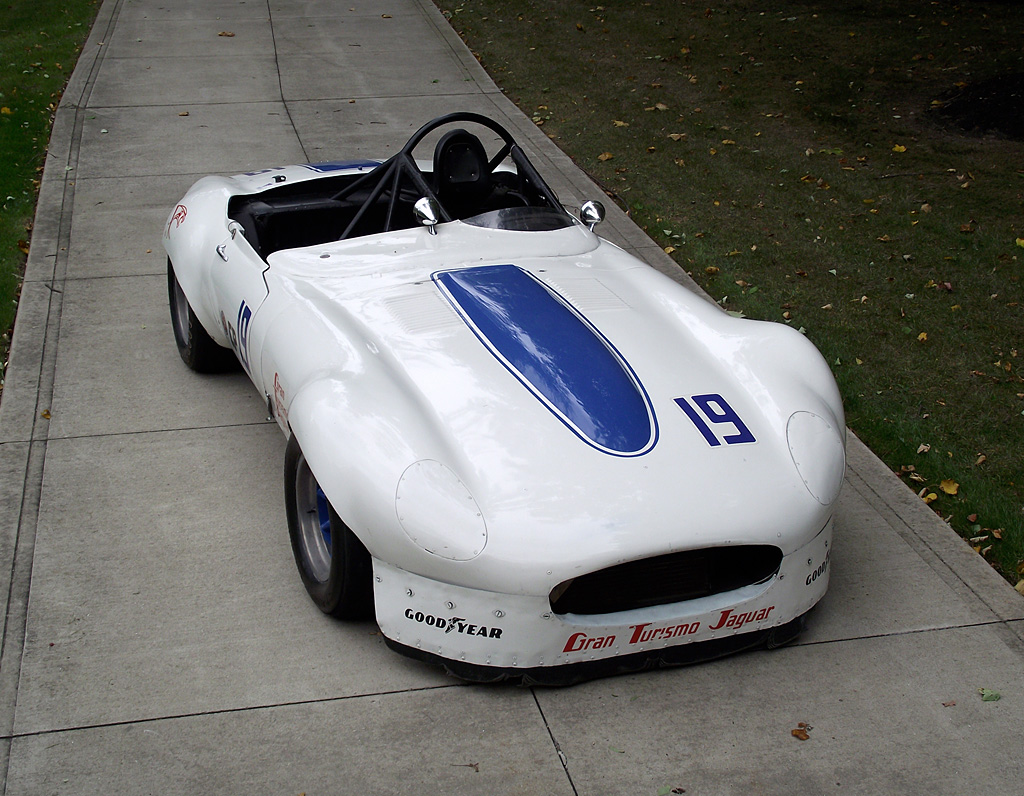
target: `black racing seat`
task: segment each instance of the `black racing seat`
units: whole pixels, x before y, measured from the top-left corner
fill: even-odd
[[[456,129],[445,134],[436,145],[433,160],[433,189],[438,200],[452,218],[464,218],[479,214],[484,210],[484,204],[492,189],[487,156],[482,144],[476,136],[462,129]]]

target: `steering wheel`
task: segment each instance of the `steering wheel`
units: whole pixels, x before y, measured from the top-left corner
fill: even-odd
[[[458,122],[470,122],[489,129],[501,138],[503,144],[496,155],[487,162],[488,176],[510,155],[519,169],[547,201],[557,204],[553,194],[527,159],[511,134],[501,125],[488,117],[470,112],[455,112],[437,118],[422,126],[406,143],[399,152],[356,181],[335,194],[331,199],[340,201],[358,189],[373,185],[369,195],[339,238],[346,241],[370,208],[374,206],[384,191],[391,188],[383,232],[392,231],[394,212],[400,193],[402,179],[407,178],[421,194],[437,203],[443,221],[452,221],[452,216],[443,206],[413,157],[413,152],[423,139],[438,128]]]

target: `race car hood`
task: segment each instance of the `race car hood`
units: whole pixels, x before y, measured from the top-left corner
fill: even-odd
[[[334,333],[324,339],[345,340],[344,362],[328,373],[275,364],[294,399],[287,411],[293,422],[345,412],[345,429],[357,429],[365,473],[342,472],[335,440],[321,456],[312,440],[300,440],[328,495],[387,560],[423,571],[423,555],[461,562],[467,584],[529,592],[592,569],[652,555],[719,544],[774,544],[789,554],[827,522],[843,476],[843,416],[831,374],[809,342],[785,326],[737,320],[580,226],[545,232],[509,232],[454,222],[438,226],[437,235],[416,229],[272,254],[267,278]],[[360,490],[390,493],[402,533],[374,534],[376,518],[359,516],[363,501],[351,499],[353,479],[361,479]],[[523,563],[549,561],[548,572],[535,575]],[[331,422],[306,420],[321,435]]]

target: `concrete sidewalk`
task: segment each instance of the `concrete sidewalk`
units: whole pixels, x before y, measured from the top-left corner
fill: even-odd
[[[692,667],[608,679],[562,690],[468,686],[387,650],[374,625],[330,622],[309,601],[296,574],[286,532],[281,471],[285,441],[243,374],[203,379],[181,365],[170,331],[161,231],[169,210],[194,179],[209,173],[235,173],[269,165],[391,154],[424,121],[454,109],[489,114],[511,128],[567,206],[601,194],[496,88],[429,0],[337,3],[307,0],[106,0],[58,113],[47,161],[0,419],[0,592],[6,600],[0,662],[0,771],[7,794],[658,794],[682,787],[687,794],[1020,794],[1024,788],[1024,601],[851,435],[848,477],[837,518],[831,589],[796,645]],[[620,212],[612,208],[602,234],[685,282],[679,269]],[[790,735],[800,721],[814,726],[804,743]],[[981,702],[981,687],[1002,693],[998,702]]]

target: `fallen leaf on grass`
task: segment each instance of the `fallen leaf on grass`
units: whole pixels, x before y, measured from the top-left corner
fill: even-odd
[[[1022,579],[1015,585],[1015,590],[1023,596],[1024,596],[1024,579]]]
[[[917,452],[918,454],[925,453],[929,452],[931,448],[931,444],[923,443],[918,446]]]
[[[938,499],[938,495],[933,492],[927,492],[927,488],[921,490],[921,494],[920,492],[919,495],[925,503],[929,505]]]
[[[597,159],[602,162],[605,162],[612,159],[615,156],[610,152],[605,152],[600,154]]]
[[[666,136],[675,141],[685,140],[687,138],[687,134],[683,133],[673,133]]]
[[[629,123],[624,121],[618,120],[613,120],[613,125],[617,127],[628,127]]]
[[[1016,238],[1016,244],[1019,248],[1020,247],[1024,248],[1024,238]],[[9,113],[9,108],[8,111]]]
[[[12,115],[13,111],[7,106],[2,106],[4,107],[0,107],[0,115]],[[1021,241],[1021,239],[1018,239],[1018,245],[1024,245],[1024,242]]]
[[[926,332],[921,332],[918,336],[917,338],[919,342],[923,342],[927,341],[928,337],[928,336]]]
[[[957,482],[951,479],[945,479],[941,481],[940,486],[941,491],[949,495],[955,495],[958,493],[959,485]]]
[[[892,151],[895,153],[903,153],[907,151],[906,147],[899,144],[897,144],[892,147]]]

